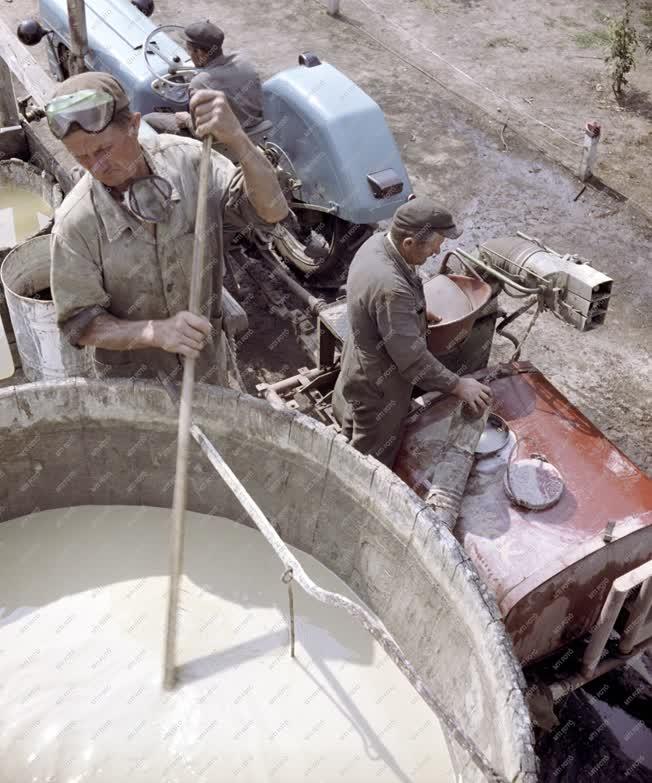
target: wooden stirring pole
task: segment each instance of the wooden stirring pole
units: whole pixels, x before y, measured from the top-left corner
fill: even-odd
[[[172,512],[172,524],[170,540],[170,575],[165,645],[164,688],[171,691],[176,681],[176,648],[179,588],[183,565],[183,556],[190,435],[195,378],[195,359],[185,356],[178,425],[178,438],[175,481]],[[212,146],[212,138],[209,134],[203,141],[199,178],[189,304],[189,311],[198,315],[200,308],[200,288],[205,256],[209,178]],[[221,270],[218,269],[217,284],[221,285]],[[222,339],[219,333],[215,339]]]

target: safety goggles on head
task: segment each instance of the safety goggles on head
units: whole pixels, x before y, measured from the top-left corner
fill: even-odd
[[[45,110],[49,127],[54,136],[60,140],[67,135],[73,125],[77,124],[83,131],[90,133],[98,133],[106,129],[114,117],[116,105],[115,97],[103,90],[85,89],[74,93],[57,97],[48,103]]]
[[[149,223],[163,223],[169,218],[172,204],[172,186],[169,181],[158,175],[148,175],[134,180],[127,189],[123,198],[125,206],[132,214],[140,220]]]

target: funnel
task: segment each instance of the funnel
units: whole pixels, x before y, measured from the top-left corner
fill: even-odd
[[[491,297],[491,286],[478,278],[454,274],[441,274],[424,283],[424,289],[428,310],[440,316],[442,320],[438,323],[429,327],[427,339],[429,350],[436,355],[445,355],[460,345],[469,335],[473,326],[479,315],[481,310]]]

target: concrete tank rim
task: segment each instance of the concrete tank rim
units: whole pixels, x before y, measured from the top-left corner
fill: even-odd
[[[16,158],[10,158],[0,161],[0,180],[4,179],[3,172],[18,166],[27,172],[28,176],[41,183],[41,197],[45,199],[43,195],[43,190],[46,185],[51,195],[47,200],[52,210],[52,216],[43,228],[27,237],[25,241],[49,234],[54,224],[54,212],[61,206],[64,196],[61,186],[47,170],[39,168],[31,162]],[[21,244],[9,246],[0,246],[0,258]]]
[[[513,718],[514,749],[518,748],[520,758],[526,765],[513,781],[536,781],[536,762],[531,721],[525,698],[525,686],[522,670],[515,657],[495,600],[459,543],[448,529],[436,523],[433,511],[398,477],[373,458],[360,454],[350,447],[345,439],[320,423],[298,412],[275,408],[265,401],[244,393],[205,384],[197,384],[195,400],[197,408],[203,403],[214,407],[213,413],[230,410],[235,414],[240,406],[265,413],[264,421],[288,425],[289,431],[295,431],[306,436],[316,432],[330,440],[330,462],[337,466],[355,464],[368,480],[370,489],[376,476],[384,480],[388,487],[387,498],[377,500],[389,508],[394,493],[398,492],[411,514],[428,528],[427,537],[434,539],[452,553],[458,562],[455,568],[470,577],[475,586],[463,588],[476,591],[486,619],[483,633],[485,642],[492,640],[499,657],[493,661],[511,684],[502,712],[506,710]],[[78,395],[79,406],[67,420],[101,419],[84,406],[84,394],[90,400],[104,394],[115,395],[117,404],[125,405],[125,413],[137,411],[136,400],[154,395],[161,408],[152,411],[151,423],[156,424],[156,416],[176,414],[176,409],[164,389],[156,381],[136,379],[105,379],[68,378],[63,380],[41,381],[0,388],[0,414],[5,403],[16,405],[13,422],[0,415],[0,431],[8,425],[13,428],[22,419],[26,426],[66,421],[58,405],[40,406],[40,419],[30,404],[30,398],[37,403],[40,395],[60,397],[60,402],[68,402],[64,395]],[[257,433],[257,439],[263,443],[266,439],[262,433]],[[124,423],[133,421],[125,416]]]

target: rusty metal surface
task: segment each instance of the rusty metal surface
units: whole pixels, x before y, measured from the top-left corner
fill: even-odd
[[[468,482],[456,534],[496,596],[520,660],[526,665],[543,657],[593,628],[612,580],[652,558],[652,481],[616,448],[537,370],[498,379],[492,383],[496,412],[506,420],[519,442],[518,457],[526,457],[533,452],[543,453],[560,470],[566,484],[560,503],[545,511],[528,511],[512,506],[503,491],[505,464],[515,438],[496,456],[477,462]],[[429,489],[432,472],[432,442],[452,408],[451,398],[443,398],[408,427],[394,471],[423,497]],[[603,541],[603,534],[610,522],[615,523],[610,544]],[[526,361],[516,365],[521,371],[531,366]]]
[[[424,284],[424,292],[428,309],[443,318],[439,324],[429,326],[427,340],[430,351],[436,355],[447,354],[457,346],[461,345],[468,336],[483,307],[488,303],[492,292],[491,286],[482,280],[462,275],[450,274],[434,276]]]

